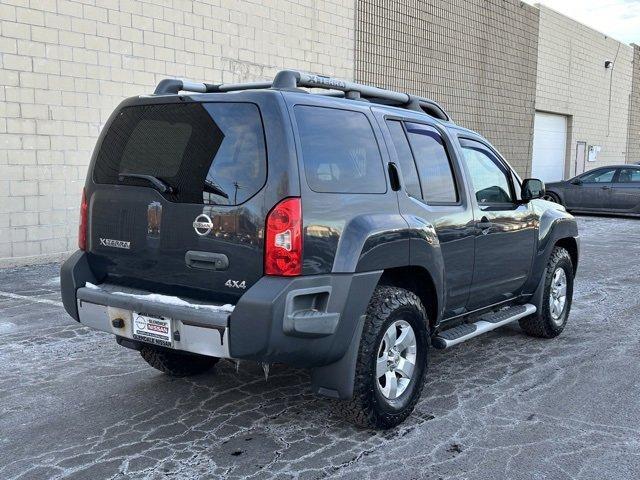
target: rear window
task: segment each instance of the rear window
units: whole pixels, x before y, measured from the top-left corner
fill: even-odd
[[[387,190],[380,152],[370,122],[363,113],[322,107],[295,106],[295,116],[299,132],[306,178],[310,188],[315,192],[338,193],[383,193]]]
[[[208,104],[190,103],[186,104],[162,104],[126,107],[116,117],[105,136],[98,153],[93,175],[96,183],[129,185],[151,187],[151,183],[145,179],[122,176],[128,174],[151,175],[175,190],[164,195],[174,202],[231,205],[243,203],[261,189],[266,180],[267,167],[264,134],[259,112],[255,105],[243,103],[212,103]]]

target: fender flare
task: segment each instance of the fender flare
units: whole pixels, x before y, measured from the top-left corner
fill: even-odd
[[[339,242],[334,263],[333,274],[343,271],[358,272],[373,270],[382,271],[396,268],[413,267],[423,268],[431,277],[436,293],[439,319],[444,308],[443,296],[444,288],[444,265],[439,243],[433,226],[418,218],[406,219],[400,215],[375,214],[357,216],[345,228]],[[366,317],[366,311],[360,315],[352,338],[346,353],[334,363],[312,369],[311,374],[312,391],[316,394],[338,399],[350,399],[353,395],[356,365],[360,343]]]
[[[446,281],[443,258],[437,234],[433,225],[425,220],[414,215],[406,216],[398,214],[366,214],[357,216],[346,225],[339,241],[333,266],[333,273],[362,272],[407,267],[416,267],[424,269],[430,277],[436,294],[437,311],[436,318],[431,320],[436,322],[441,318],[444,311],[444,297],[446,290]]]
[[[580,241],[576,222],[574,218],[564,210],[556,209],[548,209],[540,215],[536,252],[532,264],[531,274],[523,290],[523,294],[532,294],[538,290],[540,278],[544,276],[545,271],[548,260],[555,246],[560,242],[567,239],[574,241],[576,245],[576,249],[574,261],[574,271],[576,271],[578,265]]]

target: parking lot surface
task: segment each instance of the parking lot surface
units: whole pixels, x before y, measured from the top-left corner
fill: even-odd
[[[332,413],[329,401],[311,396],[307,372],[273,365],[267,382],[258,364],[221,362],[211,373],[187,379],[168,378],[150,367],[135,352],[117,346],[112,336],[85,328],[68,317],[59,301],[58,264],[0,271],[0,479],[76,478],[81,479],[167,478],[172,479],[221,478],[264,478],[535,479],[638,479],[640,474],[640,219],[578,217],[583,248],[569,324],[560,338],[545,341],[524,336],[516,323],[446,351],[432,351],[425,392],[413,415],[401,426],[386,433],[357,429]]]

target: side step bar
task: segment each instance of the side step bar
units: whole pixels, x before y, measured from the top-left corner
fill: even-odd
[[[512,322],[530,315],[536,312],[536,307],[531,304],[526,304],[508,308],[480,316],[476,322],[468,324],[464,324],[442,331],[432,339],[432,344],[435,349],[446,349],[487,332],[491,331]]]

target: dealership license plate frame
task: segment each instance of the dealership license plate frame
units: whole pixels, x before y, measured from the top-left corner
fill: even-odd
[[[173,321],[171,318],[148,315],[143,313],[132,312],[132,339],[155,345],[169,348],[173,348],[173,331],[172,333]]]

